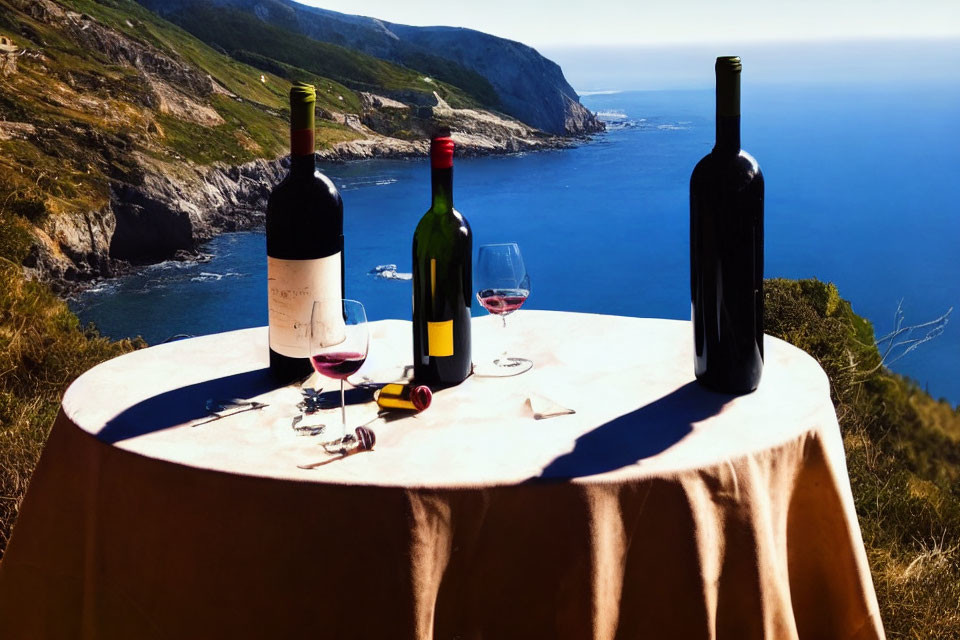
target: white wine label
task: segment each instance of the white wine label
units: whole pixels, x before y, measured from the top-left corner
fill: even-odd
[[[271,349],[285,356],[297,358],[309,358],[310,327],[313,301],[323,299],[338,299],[342,297],[341,256],[340,252],[327,257],[305,260],[293,260],[268,257],[268,274],[269,343]],[[323,343],[334,344],[343,340],[344,325],[341,305],[331,304],[325,318],[318,319],[325,334]]]

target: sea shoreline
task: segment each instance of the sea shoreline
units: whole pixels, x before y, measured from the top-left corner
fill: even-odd
[[[212,215],[207,224],[197,225],[191,246],[177,249],[166,255],[138,260],[133,260],[103,256],[86,271],[67,268],[61,270],[51,269],[39,259],[25,269],[28,277],[46,283],[61,298],[68,301],[75,300],[86,291],[104,283],[117,280],[163,262],[205,263],[213,257],[203,251],[203,247],[216,237],[228,233],[263,230],[267,197],[271,188],[285,175],[289,165],[289,155],[271,160],[260,160],[240,166],[214,166],[199,168],[222,174],[236,173],[243,174],[244,168],[250,165],[268,164],[273,170],[264,172],[265,180],[251,202],[243,203]],[[321,172],[324,165],[334,166],[355,165],[376,161],[412,161],[429,157],[429,141],[404,141],[392,138],[341,143],[332,148],[317,150],[317,162]],[[593,142],[605,132],[572,136],[544,136],[540,139],[507,146],[468,144],[458,144],[457,156],[470,158],[492,156],[503,157],[518,156],[533,152],[564,151]]]

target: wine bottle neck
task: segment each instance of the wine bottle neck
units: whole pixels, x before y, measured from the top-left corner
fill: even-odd
[[[291,150],[291,161],[292,165],[303,167],[314,162],[315,142],[315,93],[313,85],[295,85],[291,92],[291,126],[290,130]]]
[[[299,175],[300,174],[311,175],[316,171],[316,164],[315,155],[312,150],[308,155],[291,155],[291,165],[290,169],[291,173]]]
[[[448,212],[453,209],[453,190],[452,186],[453,170],[452,168],[434,168],[431,170],[432,184],[432,204],[431,208],[434,213],[443,213]]]
[[[741,148],[740,125],[740,116],[721,116],[718,111],[716,122],[716,143],[714,149],[720,152],[728,152],[735,153],[739,152]]]
[[[740,137],[740,89],[741,67],[740,58],[732,56],[718,58],[715,68],[716,76],[716,143],[715,150],[721,151],[738,152],[741,144]]]

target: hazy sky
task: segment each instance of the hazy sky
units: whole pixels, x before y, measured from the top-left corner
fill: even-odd
[[[414,0],[300,0],[307,4],[347,13],[359,14],[411,25],[444,25],[469,27],[536,46],[605,45],[644,45],[666,43],[742,42],[752,41],[908,37],[915,38],[960,36],[960,0],[696,0],[609,0],[605,2],[558,0],[543,2],[508,0],[456,1]]]

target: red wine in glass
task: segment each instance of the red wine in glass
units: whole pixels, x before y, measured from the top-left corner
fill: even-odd
[[[478,254],[478,263],[475,273],[478,285],[477,298],[481,305],[490,313],[500,317],[504,328],[506,328],[506,316],[521,308],[531,293],[530,278],[526,271],[519,247],[516,243],[503,243],[481,245]],[[482,376],[503,377],[517,375],[530,369],[534,363],[528,359],[509,356],[505,352],[488,364],[482,363],[474,368],[475,375]]]
[[[477,294],[478,300],[483,307],[490,313],[498,315],[506,315],[521,308],[529,295],[529,290],[523,289],[482,289]]]
[[[332,441],[340,441],[347,432],[344,386],[346,378],[358,371],[365,361],[369,348],[369,333],[365,311],[361,303],[354,300],[334,298],[313,301],[310,325],[310,362],[315,371],[325,377],[340,380],[341,431]]]
[[[365,360],[365,354],[354,352],[328,352],[311,356],[311,360],[313,367],[317,372],[326,377],[342,380],[346,379],[360,369]]]

